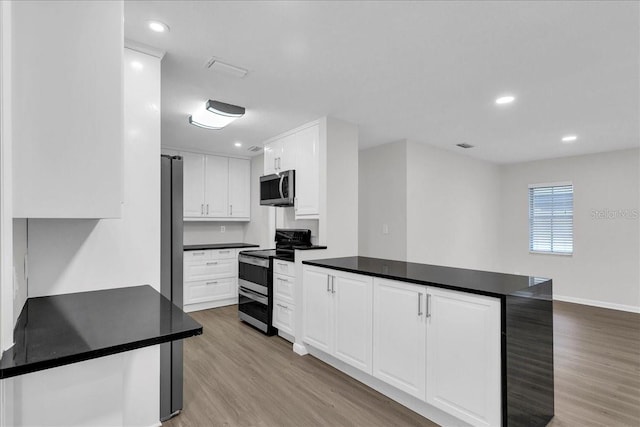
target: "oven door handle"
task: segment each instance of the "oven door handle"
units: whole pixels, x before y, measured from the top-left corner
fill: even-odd
[[[265,296],[251,290],[247,289],[243,287],[240,287],[239,291],[238,291],[240,296],[241,295],[251,299],[260,303],[264,305],[268,305],[268,298]]]

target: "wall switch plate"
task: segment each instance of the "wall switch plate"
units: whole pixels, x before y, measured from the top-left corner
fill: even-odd
[[[382,233],[385,234],[389,234],[389,229],[388,224],[383,224],[382,227]]]
[[[226,227],[224,226],[220,226],[220,231],[221,233],[225,233],[226,231]]]

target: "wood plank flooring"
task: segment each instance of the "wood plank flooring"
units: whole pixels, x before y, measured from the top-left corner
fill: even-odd
[[[278,337],[266,337],[237,320],[237,306],[230,306],[190,314],[205,327],[203,336],[185,340],[185,358],[184,410],[179,416],[163,424],[168,427],[207,426],[434,426],[437,425],[356,381],[311,356],[300,357],[291,351],[291,344]],[[640,315],[559,302],[554,302],[555,417],[549,425],[554,427],[573,426],[640,426]]]

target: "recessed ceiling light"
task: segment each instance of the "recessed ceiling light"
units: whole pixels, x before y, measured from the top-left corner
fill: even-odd
[[[132,61],[130,64],[133,69],[137,70],[141,70],[143,69],[143,65],[141,62],[137,61]]]
[[[507,95],[499,97],[495,101],[495,103],[499,105],[509,104],[515,101],[515,97],[511,95]]]
[[[153,31],[156,32],[160,33],[169,32],[170,30],[168,25],[162,22],[158,21],[150,20],[151,21],[147,21],[148,28]]]
[[[575,135],[568,135],[563,137],[562,138],[562,142],[568,143],[569,142],[573,142],[577,140],[577,136]]]
[[[242,143],[238,142],[237,141],[234,145],[236,146],[234,147],[241,147],[242,145]]]

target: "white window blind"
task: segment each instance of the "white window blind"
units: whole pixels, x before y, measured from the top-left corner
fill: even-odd
[[[529,251],[534,252],[569,254],[573,254],[573,184],[563,184],[561,185],[547,185],[541,186],[533,185],[529,187]]]

